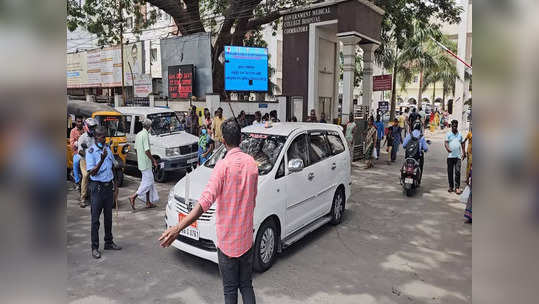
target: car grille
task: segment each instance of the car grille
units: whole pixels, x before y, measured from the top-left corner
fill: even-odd
[[[177,196],[175,194],[176,206],[176,211],[184,214],[188,214],[190,211],[187,206],[183,197]],[[198,220],[201,221],[210,221],[212,217],[215,212],[215,209],[210,208],[207,212],[205,212],[200,216]],[[196,202],[196,201],[192,199],[188,201],[192,204],[193,208]]]
[[[180,146],[180,154],[183,155],[189,154],[192,153],[198,152],[198,144],[196,143],[189,145]]]
[[[195,247],[204,250],[214,252],[218,251],[213,241],[205,239],[200,238],[198,241],[194,239],[189,238],[182,235],[177,236],[177,240],[181,242]]]

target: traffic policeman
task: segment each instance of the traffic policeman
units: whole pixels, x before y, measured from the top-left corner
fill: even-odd
[[[102,256],[99,250],[99,238],[100,216],[103,211],[104,217],[105,235],[104,239],[105,243],[104,250],[121,250],[121,247],[117,245],[113,242],[112,229],[112,222],[113,194],[114,190],[113,179],[113,165],[114,159],[113,154],[109,146],[105,143],[106,135],[106,129],[102,126],[98,126],[95,131],[95,143],[87,149],[86,156],[87,169],[90,176],[90,181],[89,186],[91,201],[91,239],[92,255],[96,260]]]

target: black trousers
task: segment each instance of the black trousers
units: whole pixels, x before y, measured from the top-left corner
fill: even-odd
[[[460,188],[461,163],[461,159],[459,158],[447,158],[447,167],[449,186],[451,189]]]
[[[253,254],[253,247],[240,257],[234,258],[229,257],[218,249],[218,257],[219,267],[223,282],[225,304],[238,304],[238,288],[242,295],[243,304],[256,304],[255,296],[252,284]]]
[[[105,245],[111,244],[113,242],[112,229],[112,224],[113,194],[113,182],[103,183],[92,181],[90,181],[89,186],[91,202],[91,245],[92,249],[99,249],[99,236],[100,218],[102,211],[104,214],[105,238],[104,236]]]

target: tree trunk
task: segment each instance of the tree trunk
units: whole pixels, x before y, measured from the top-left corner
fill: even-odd
[[[434,82],[433,85],[433,93],[431,103],[434,107],[435,98],[437,97],[435,97],[436,89],[436,82]]]
[[[418,104],[418,108],[422,107],[422,95],[423,77],[423,69],[422,66],[420,70],[419,81],[419,90],[417,104]]]
[[[397,69],[397,65],[396,62],[393,68],[393,72],[392,85],[391,94],[390,113],[390,123],[395,118],[396,104],[396,91]]]

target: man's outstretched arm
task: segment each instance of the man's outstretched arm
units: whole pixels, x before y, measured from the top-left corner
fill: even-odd
[[[203,210],[200,204],[198,202],[191,212],[180,222],[175,226],[169,228],[160,236],[159,240],[162,247],[169,247],[172,243],[178,236],[181,231],[192,224],[194,222],[203,214]]]

